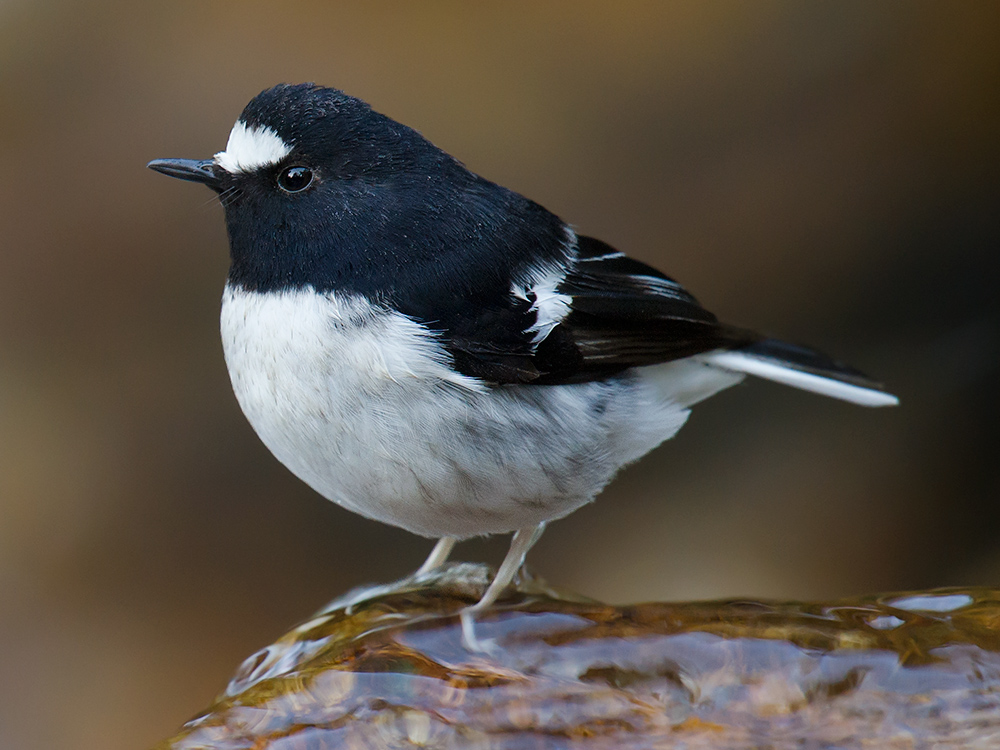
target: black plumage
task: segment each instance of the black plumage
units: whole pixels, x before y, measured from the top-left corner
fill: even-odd
[[[240,193],[227,201],[227,222],[232,254],[231,283],[258,292],[309,286],[321,292],[355,293],[408,315],[438,333],[459,372],[493,383],[555,384],[600,379],[629,368],[673,360],[721,348],[738,348],[758,344],[764,337],[720,322],[674,280],[596,239],[574,235],[560,218],[523,196],[475,174],[412,129],[372,110],[368,104],[334,89],[304,84],[275,86],[248,103],[240,119],[248,125],[273,128],[294,149],[285,160],[250,175],[220,174],[219,190]],[[538,320],[532,299],[511,294],[512,287],[548,267],[564,274],[555,291],[573,299],[568,315],[537,342],[531,330]],[[762,356],[800,364],[803,369],[874,388],[877,384],[809,349],[773,346],[756,348]],[[291,164],[307,165],[317,173],[316,185],[301,195],[287,195],[274,186],[277,174]]]

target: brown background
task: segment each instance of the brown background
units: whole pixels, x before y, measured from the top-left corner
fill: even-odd
[[[531,196],[576,225],[675,275],[724,319],[815,344],[883,378],[902,397],[901,409],[869,411],[754,381],[700,406],[684,432],[626,473],[597,503],[554,525],[531,556],[532,567],[554,582],[609,601],[730,596],[815,597],[1000,580],[998,376],[1000,372],[1000,3],[742,2],[270,3],[245,1],[134,3],[10,0],[0,5],[0,692],[0,748],[123,749],[151,745],[208,702],[242,658],[348,586],[400,577],[418,565],[430,543],[355,517],[317,497],[272,459],[244,422],[229,388],[216,331],[219,297],[227,266],[222,213],[207,190],[154,175],[143,166],[154,157],[206,157],[223,148],[230,126],[248,99],[274,82],[311,80],[340,87],[426,134],[478,172]],[[497,560],[507,540],[462,545],[462,557]]]

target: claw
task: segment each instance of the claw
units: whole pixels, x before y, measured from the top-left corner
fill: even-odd
[[[496,655],[501,649],[496,639],[481,639],[476,636],[475,629],[475,623],[476,615],[483,611],[476,604],[461,610],[460,619],[462,634],[462,644],[470,652],[488,655]]]

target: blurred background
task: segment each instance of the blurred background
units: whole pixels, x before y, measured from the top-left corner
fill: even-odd
[[[902,589],[1000,583],[1000,413],[1000,4],[961,2],[699,2],[313,3],[0,1],[0,656],[0,748],[117,749],[149,747],[210,702],[240,661],[349,586],[403,577],[421,562],[431,543],[354,516],[315,495],[272,459],[246,424],[230,391],[218,337],[218,307],[228,262],[222,212],[209,191],[148,172],[144,163],[157,157],[206,157],[223,148],[231,125],[251,96],[274,83],[310,80],[339,87],[421,131],[474,170],[532,197],[577,227],[671,273],[725,320],[813,344],[884,380],[901,398],[901,408],[871,411],[760,382],[746,382],[699,407],[681,434],[629,470],[594,504],[551,527],[529,559],[534,570],[558,585],[613,602],[741,596],[809,599]],[[458,557],[498,562],[507,539],[460,545]]]

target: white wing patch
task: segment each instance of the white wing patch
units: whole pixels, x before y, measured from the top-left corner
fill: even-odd
[[[675,298],[679,297],[678,290],[683,296],[687,296],[683,289],[682,285],[674,281],[657,277],[646,275],[634,275],[630,277],[634,282],[643,287],[650,293]]]
[[[624,257],[625,253],[618,251],[613,251],[602,255],[583,258],[578,258],[579,262],[596,262]]]
[[[556,290],[565,277],[565,270],[556,266],[535,270],[531,279],[524,283],[514,282],[510,292],[519,299],[532,302],[530,310],[536,313],[535,323],[526,330],[532,334],[532,343],[537,344],[545,339],[553,329],[564,319],[571,309],[572,297]]]
[[[215,154],[214,161],[219,167],[232,174],[248,172],[259,168],[276,164],[289,154],[292,149],[272,128],[265,126],[249,126],[241,120],[237,120],[228,138],[226,150]]]

